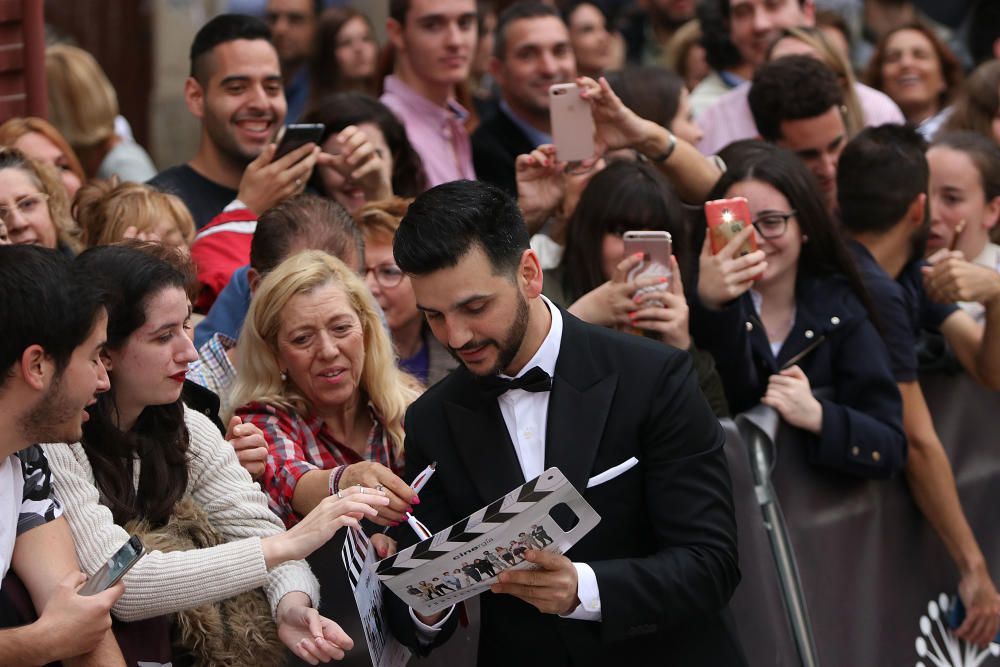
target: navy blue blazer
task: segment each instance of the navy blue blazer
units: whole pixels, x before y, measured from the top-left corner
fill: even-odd
[[[796,311],[794,324],[776,359],[748,292],[718,311],[709,310],[696,299],[692,300],[692,326],[697,344],[713,354],[734,414],[758,405],[767,388],[769,376],[822,337],[822,342],[798,362],[823,408],[823,423],[820,435],[802,432],[810,462],[862,477],[890,477],[902,469],[906,459],[906,440],[902,427],[902,401],[890,367],[888,349],[863,305],[844,277],[801,277],[796,288]]]

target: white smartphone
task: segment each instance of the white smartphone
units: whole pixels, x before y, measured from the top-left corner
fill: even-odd
[[[580,88],[576,83],[554,84],[549,88],[550,116],[553,141],[556,147],[558,160],[568,162],[578,162],[594,156],[595,151],[594,136],[595,128],[590,104],[580,97]]]
[[[86,581],[79,591],[79,595],[94,595],[101,592],[114,585],[140,560],[144,553],[144,546],[138,536],[132,535],[126,543],[108,559],[96,573]]]

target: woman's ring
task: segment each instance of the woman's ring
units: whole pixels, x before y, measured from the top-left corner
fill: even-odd
[[[383,485],[379,484],[375,486],[375,490],[381,493],[382,491],[383,493],[384,489]]]
[[[335,495],[339,498],[337,499],[341,499],[343,498],[342,493],[341,491],[337,491]]]

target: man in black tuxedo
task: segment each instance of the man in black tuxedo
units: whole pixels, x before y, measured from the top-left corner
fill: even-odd
[[[433,531],[441,530],[555,465],[602,517],[600,524],[564,555],[528,549],[524,557],[541,569],[504,572],[481,600],[479,666],[516,664],[585,667],[616,663],[634,665],[728,666],[745,664],[726,604],[739,580],[731,489],[723,451],[724,433],[700,392],[689,354],[651,341],[582,323],[541,296],[542,274],[516,203],[495,187],[480,182],[456,181],[428,190],[413,202],[395,237],[395,261],[411,278],[417,300],[435,336],[459,358],[463,365],[417,400],[406,414],[407,479],[437,460],[436,474],[422,491],[416,515]],[[389,595],[392,629],[397,638],[422,653],[445,640],[456,623],[452,612],[420,617]],[[413,542],[414,538],[399,530],[396,537]]]
[[[483,120],[471,137],[474,167],[479,179],[494,184],[516,197],[515,160],[518,155],[529,153],[539,145],[552,142],[549,114],[549,88],[552,84],[572,82],[576,75],[576,63],[570,43],[568,29],[556,9],[535,0],[523,0],[510,6],[499,16],[490,71],[500,87],[501,99],[494,113]]]

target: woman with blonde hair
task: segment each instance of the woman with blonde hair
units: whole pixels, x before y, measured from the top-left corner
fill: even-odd
[[[174,195],[161,192],[147,185],[131,182],[121,182],[116,176],[108,180],[91,183],[81,189],[73,205],[73,214],[82,229],[82,240],[86,247],[117,243],[125,238],[153,235],[166,245],[187,251],[195,236],[195,228],[192,216],[182,201]]]
[[[0,126],[0,146],[4,146],[16,148],[32,159],[52,167],[57,171],[66,190],[68,198],[72,200],[86,178],[79,160],[75,153],[61,133],[46,120],[35,117],[16,117],[9,119]]]
[[[119,114],[119,105],[114,88],[96,60],[85,50],[65,44],[56,44],[46,48],[45,61],[51,123],[64,135],[79,157],[85,172],[88,176],[102,179],[117,175],[124,180],[144,182],[156,175],[157,171],[146,151],[134,142],[124,140],[115,133],[115,120]]]
[[[70,207],[64,186],[51,168],[28,157],[19,150],[12,148],[0,148],[0,217],[6,226],[10,242],[14,244],[35,244],[74,255],[81,248],[78,229],[70,214]]]
[[[269,494],[272,508],[290,528],[328,496],[358,484],[386,492],[392,502],[372,520],[387,526],[406,520],[404,514],[420,499],[398,475],[403,469],[403,415],[419,392],[417,381],[397,368],[394,351],[367,288],[359,277],[339,259],[325,253],[311,250],[289,257],[262,280],[252,300],[237,346],[237,380],[230,399],[238,415],[262,429],[269,448],[267,467],[260,482]]]

